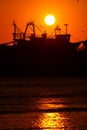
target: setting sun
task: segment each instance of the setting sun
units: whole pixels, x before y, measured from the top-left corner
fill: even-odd
[[[53,25],[54,24],[56,20],[54,16],[52,15],[47,15],[44,20],[47,25]]]

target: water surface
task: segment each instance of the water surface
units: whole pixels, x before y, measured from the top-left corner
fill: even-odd
[[[71,78],[60,77],[62,78],[56,77],[57,78],[51,77],[42,77],[24,78],[18,77],[16,78],[0,78],[0,130],[10,129],[13,130],[24,130],[31,129],[40,130],[38,129],[45,130],[86,130],[87,128],[87,78]]]

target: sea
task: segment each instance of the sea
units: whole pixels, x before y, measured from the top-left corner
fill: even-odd
[[[87,130],[87,77],[47,77],[42,76],[44,77],[37,76],[39,77],[34,76],[36,77],[0,77],[0,130]]]

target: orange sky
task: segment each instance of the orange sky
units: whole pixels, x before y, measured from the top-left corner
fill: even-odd
[[[34,20],[37,25],[42,25],[44,29],[45,27],[46,29],[48,28],[45,24],[44,22],[44,18],[49,12],[53,14],[56,18],[56,21],[55,26],[58,25],[61,27],[63,34],[65,31],[65,29],[64,24],[67,23],[69,24],[68,31],[71,35],[71,41],[76,41],[83,40],[87,39],[87,19],[86,15],[87,11],[87,0],[0,0],[0,43],[11,41],[12,41],[12,37],[13,27],[12,22],[13,24],[13,20],[15,20],[17,24],[21,29],[22,30],[24,30],[25,27],[27,22],[31,21],[29,20]],[[51,28],[52,29],[55,27],[53,26],[49,28]]]

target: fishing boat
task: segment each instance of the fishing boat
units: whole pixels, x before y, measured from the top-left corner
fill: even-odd
[[[54,37],[48,37],[46,31],[45,31],[39,36],[36,35],[35,27],[39,29],[40,31],[39,27],[34,24],[34,22],[31,22],[27,23],[26,27],[24,32],[20,31],[19,27],[17,26],[15,22],[13,24],[14,28],[13,37],[13,41],[9,43],[0,45],[0,74],[13,75],[68,75],[76,73],[76,72],[79,73],[83,72],[84,69],[80,68],[82,67],[84,68],[87,63],[86,62],[85,58],[84,57],[83,64],[81,64],[82,57],[79,57],[78,55],[77,48],[81,43],[81,42],[75,44],[70,42],[70,37],[71,35],[67,33],[67,28],[68,24],[65,24],[66,29],[66,33],[65,34],[61,34],[61,29],[57,26],[54,30],[55,34]],[[30,34],[26,33],[28,32],[28,29],[30,29],[32,33]],[[13,46],[8,44],[12,44],[13,42]],[[75,46],[76,44],[77,46],[76,48]],[[87,56],[86,54],[85,57]],[[85,66],[84,64],[85,62]]]

